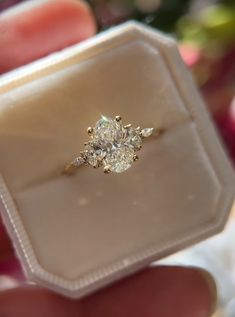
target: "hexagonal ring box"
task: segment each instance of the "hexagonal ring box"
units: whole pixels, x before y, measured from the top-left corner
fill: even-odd
[[[72,298],[80,298],[148,265],[153,261],[200,241],[222,230],[234,200],[234,173],[219,141],[207,112],[190,75],[179,55],[175,41],[158,32],[134,22],[130,22],[105,32],[81,44],[74,46],[5,75],[0,79],[0,173],[1,210],[4,221],[29,280]],[[62,173],[63,167],[81,151],[87,138],[86,128],[94,125],[101,115],[109,117],[122,116],[124,122],[131,123],[135,126],[160,128],[164,130],[163,134],[146,142],[139,154],[139,160],[126,172],[120,174],[112,173],[106,176],[101,170],[88,167],[79,169],[75,175],[69,176]]]

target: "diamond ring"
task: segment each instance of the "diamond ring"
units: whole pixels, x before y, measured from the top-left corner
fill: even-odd
[[[140,127],[134,128],[131,124],[123,125],[121,116],[117,116],[113,119],[102,116],[100,120],[96,122],[95,127],[89,127],[87,131],[90,138],[89,141],[84,144],[85,148],[78,157],[77,157],[64,168],[64,172],[69,175],[73,174],[77,168],[83,165],[89,165],[95,168],[102,167],[105,173],[115,172],[116,173],[122,173],[131,167],[133,163],[138,160],[137,152],[142,148],[143,140],[153,135],[157,136],[163,131],[159,129],[149,128],[140,129]]]

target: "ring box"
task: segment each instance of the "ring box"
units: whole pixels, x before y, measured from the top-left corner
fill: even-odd
[[[176,42],[169,37],[136,22],[129,22],[103,33],[91,39],[2,76],[0,83],[0,174],[1,211],[4,221],[29,280],[71,298],[80,298],[140,269],[155,261],[222,231],[234,202],[234,173],[195,85],[178,52]],[[121,115],[125,123],[131,123],[135,126],[163,128],[165,132],[161,136],[146,143],[140,153],[140,159],[126,173],[105,175],[100,169],[95,170],[90,167],[81,168],[71,177],[62,174],[63,167],[80,153],[87,138],[86,130],[88,126],[93,126],[101,114],[111,117]]]

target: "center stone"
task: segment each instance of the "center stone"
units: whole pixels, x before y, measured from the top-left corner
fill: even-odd
[[[98,140],[107,143],[112,143],[119,140],[121,137],[122,139],[122,128],[120,124],[116,121],[110,118],[109,118],[102,116],[102,117],[96,124],[94,130],[94,138]]]
[[[135,153],[134,151],[135,150],[129,147],[123,146],[122,147],[114,149],[106,156],[105,161],[105,165],[109,167],[109,168],[112,172],[121,173],[125,171],[130,168],[133,162],[133,158]]]
[[[129,169],[138,158],[136,152],[140,150],[142,145],[143,139],[150,136],[153,132],[152,128],[141,129],[141,127],[133,128],[131,124],[123,125],[121,117],[117,115],[114,119],[102,116],[100,120],[96,122],[94,128],[88,128],[88,133],[90,137],[90,141],[85,143],[85,150],[82,154],[86,163],[94,167],[94,168],[103,167],[105,173],[113,172],[117,173],[121,173]]]

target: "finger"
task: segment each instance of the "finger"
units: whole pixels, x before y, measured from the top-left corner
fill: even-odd
[[[81,41],[95,34],[96,30],[95,20],[89,7],[85,2],[76,0],[53,0],[47,1],[43,0],[36,0],[32,1],[28,1],[26,5],[21,5],[17,7],[18,9],[7,10],[5,14],[0,15],[0,74],[27,63],[52,52]]]
[[[19,262],[16,258],[12,256],[11,258],[5,260],[0,262],[0,290],[4,290],[5,285],[3,285],[2,280],[2,278],[8,277],[15,281],[15,282],[22,283],[25,281],[25,277],[23,273]]]
[[[43,290],[26,288],[13,290],[0,294],[0,315],[11,317],[42,317],[40,316],[49,317],[104,317],[117,316],[128,317],[132,316],[145,317],[207,317],[211,315],[215,307],[216,295],[216,290],[215,285],[211,277],[203,271],[189,268],[169,267],[156,267],[135,275],[80,301],[70,300]],[[34,308],[40,306],[40,311]]]
[[[9,276],[13,278],[18,281],[22,281],[24,280],[24,276],[20,265],[18,260],[17,260],[13,249],[12,244],[6,232],[0,217],[0,289],[3,289],[4,285],[2,285],[2,277]]]
[[[11,243],[9,238],[2,223],[1,218],[0,216],[0,262],[9,258],[13,256],[13,251]]]

